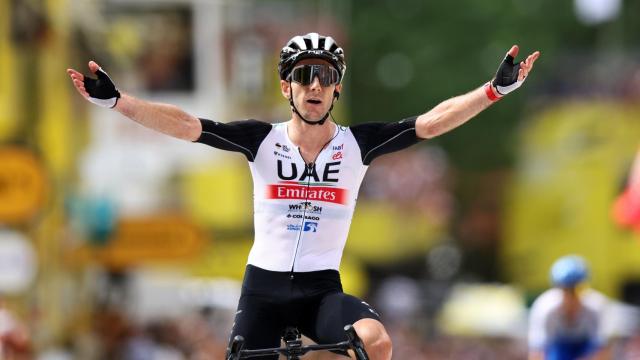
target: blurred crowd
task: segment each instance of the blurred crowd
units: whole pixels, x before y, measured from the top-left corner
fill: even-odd
[[[226,350],[228,333],[233,312],[226,310],[203,308],[185,317],[159,319],[143,324],[135,323],[118,309],[105,309],[95,315],[94,324],[90,332],[71,336],[59,344],[36,353],[31,346],[28,328],[17,319],[9,319],[5,309],[0,310],[0,352],[2,360],[24,360],[28,359],[49,360],[105,360],[109,359],[130,360],[214,360],[223,359]],[[387,328],[393,341],[393,358],[419,360],[492,360],[496,359],[517,360],[527,358],[527,344],[525,338],[477,336],[450,336],[442,334],[426,334],[424,324],[406,319],[389,323]],[[607,356],[601,359],[624,360],[634,360],[640,358],[640,333],[632,337],[611,339]],[[310,353],[306,358],[314,359]]]
[[[126,306],[105,305],[97,307],[91,316],[89,328],[70,330],[65,337],[47,347],[36,349],[33,345],[38,329],[34,327],[35,322],[28,323],[4,306],[0,306],[0,358],[4,360],[36,359],[41,360],[105,360],[109,359],[130,360],[212,360],[223,359],[235,310],[225,306],[206,306],[194,307],[178,316],[158,315],[142,320],[127,312]],[[426,309],[424,290],[417,281],[402,277],[390,277],[371,297],[371,302],[381,313],[393,342],[393,359],[431,360],[462,359],[467,360],[526,359],[528,355],[526,315],[520,318],[522,322],[513,327],[503,327],[504,320],[498,316],[486,323],[464,331],[456,330],[442,321],[441,314],[427,315],[431,312]],[[633,360],[640,356],[640,333],[638,326],[637,310],[612,315],[608,317],[614,319],[605,354],[596,359]],[[468,309],[470,316],[489,310],[476,300],[476,309]],[[503,303],[504,308],[496,314],[502,314],[510,312],[508,303]],[[492,298],[488,295],[485,302],[492,303]],[[311,353],[304,358],[313,359],[315,355]],[[73,321],[69,321],[68,326],[74,327]]]

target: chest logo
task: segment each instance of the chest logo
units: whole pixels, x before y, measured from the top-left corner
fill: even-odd
[[[281,159],[277,159],[277,168],[278,178],[282,180],[287,180],[310,181],[312,180],[316,182],[331,182],[336,183],[339,181],[338,177],[340,161],[334,162],[326,163],[324,167],[320,172],[321,176],[319,175],[315,165],[311,166],[304,166],[304,171],[300,172],[302,176],[298,177],[298,168],[297,164],[293,162],[289,162],[286,166]]]
[[[314,184],[308,183],[302,183],[291,181],[281,181],[280,183],[267,185],[266,190],[266,199],[288,199],[310,201],[318,201],[327,202],[344,205],[347,203],[347,193],[346,189],[334,187],[329,184],[318,183]]]
[[[276,143],[275,146],[279,149],[283,150],[285,152],[289,152],[290,150],[290,148],[286,145],[281,145],[280,143]]]

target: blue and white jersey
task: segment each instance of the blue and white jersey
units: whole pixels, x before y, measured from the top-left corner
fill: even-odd
[[[602,347],[605,342],[602,323],[604,313],[609,300],[602,294],[589,288],[579,295],[582,306],[573,319],[569,319],[561,309],[563,294],[561,289],[553,288],[540,295],[533,303],[529,317],[529,348],[533,351],[545,353],[545,360],[571,360],[581,358],[593,353]]]
[[[392,123],[367,123],[349,127],[337,126],[333,137],[320,152],[312,163],[306,163],[297,147],[290,139],[287,133],[288,122],[273,124],[252,120],[222,123],[201,119],[203,129],[201,137],[197,141],[221,149],[241,152],[246,156],[253,177],[255,238],[247,263],[271,271],[307,272],[331,269],[338,270],[349,230],[361,183],[371,161],[381,155],[406,148],[420,140],[415,133],[415,117]]]

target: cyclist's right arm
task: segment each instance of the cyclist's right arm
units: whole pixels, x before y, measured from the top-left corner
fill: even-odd
[[[89,101],[100,106],[115,109],[124,115],[146,127],[174,137],[190,141],[196,141],[202,133],[202,126],[200,120],[194,116],[187,113],[174,105],[150,102],[136,98],[127,94],[121,94],[106,73],[94,61],[90,61],[88,65],[91,72],[96,75],[97,79],[86,77],[81,73],[73,69],[67,69],[75,87],[82,96]]]

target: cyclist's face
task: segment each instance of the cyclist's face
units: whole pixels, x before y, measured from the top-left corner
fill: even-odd
[[[288,99],[292,95],[295,106],[305,119],[312,121],[319,121],[328,112],[333,100],[334,90],[341,91],[341,84],[333,84],[335,77],[332,78],[331,70],[333,69],[329,63],[320,59],[304,59],[296,64],[296,68],[306,65],[318,65],[327,66],[329,69],[314,68],[316,69],[305,69],[296,74],[294,81],[281,80],[281,92]],[[322,86],[320,77],[324,77],[323,82],[328,86]],[[308,79],[311,73],[313,77],[310,83]],[[319,75],[318,72],[324,72]],[[304,86],[303,83],[309,83]]]

